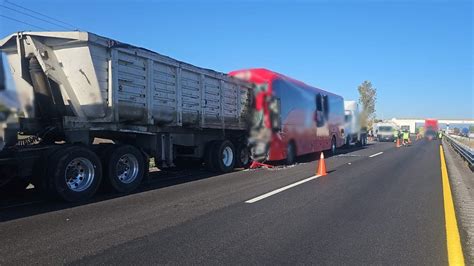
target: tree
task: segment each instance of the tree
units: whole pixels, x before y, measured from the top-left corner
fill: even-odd
[[[359,102],[362,106],[361,119],[362,126],[369,128],[372,128],[375,116],[375,108],[377,92],[377,89],[373,87],[371,81],[365,81],[360,85],[358,86],[359,98]]]

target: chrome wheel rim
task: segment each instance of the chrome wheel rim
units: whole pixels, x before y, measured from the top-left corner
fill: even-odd
[[[233,155],[234,157],[232,150],[229,146],[226,146],[223,151],[222,153],[223,159],[222,157],[223,164],[227,167],[231,165],[233,161]]]
[[[82,157],[76,158],[69,162],[70,163],[66,166],[65,175],[65,180],[67,185],[69,189],[75,192],[81,192],[86,190],[90,187],[94,180],[95,176],[95,171],[93,163],[88,159]]]
[[[123,183],[127,184],[131,183],[137,178],[139,170],[139,166],[137,158],[132,154],[123,154],[125,155],[121,156],[116,165],[116,175],[119,181]]]

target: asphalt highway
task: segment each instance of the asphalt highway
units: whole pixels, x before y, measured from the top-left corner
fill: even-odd
[[[301,163],[288,167],[239,171],[223,175],[213,175],[201,170],[165,173],[161,172],[152,173],[150,181],[137,193],[124,196],[100,195],[90,202],[78,205],[42,201],[33,195],[22,199],[4,200],[0,205],[0,264],[172,264],[385,264],[444,265],[448,264],[439,142],[421,140],[408,147],[396,148],[393,143],[376,143],[361,149],[352,149],[326,159],[328,176],[315,176],[317,162],[310,156],[301,159]]]

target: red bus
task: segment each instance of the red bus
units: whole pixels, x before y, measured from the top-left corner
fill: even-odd
[[[289,164],[294,163],[296,156],[328,150],[334,153],[336,149],[344,144],[344,101],[342,97],[337,95],[311,86],[278,73],[265,69],[248,69],[230,72],[229,74],[234,77],[244,79],[260,87],[255,93],[255,108],[262,111],[263,126],[267,128],[273,128],[264,160],[272,161],[285,160]],[[269,106],[276,101],[276,107]]]

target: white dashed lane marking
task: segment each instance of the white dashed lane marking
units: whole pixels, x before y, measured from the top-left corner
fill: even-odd
[[[379,152],[375,154],[369,156],[369,158],[375,157],[379,155],[383,154],[383,152]]]
[[[317,175],[310,177],[294,183],[278,189],[272,191],[246,201],[244,202],[247,203],[254,203],[261,200],[276,194],[291,188],[307,182],[317,178],[321,176],[318,175]]]

